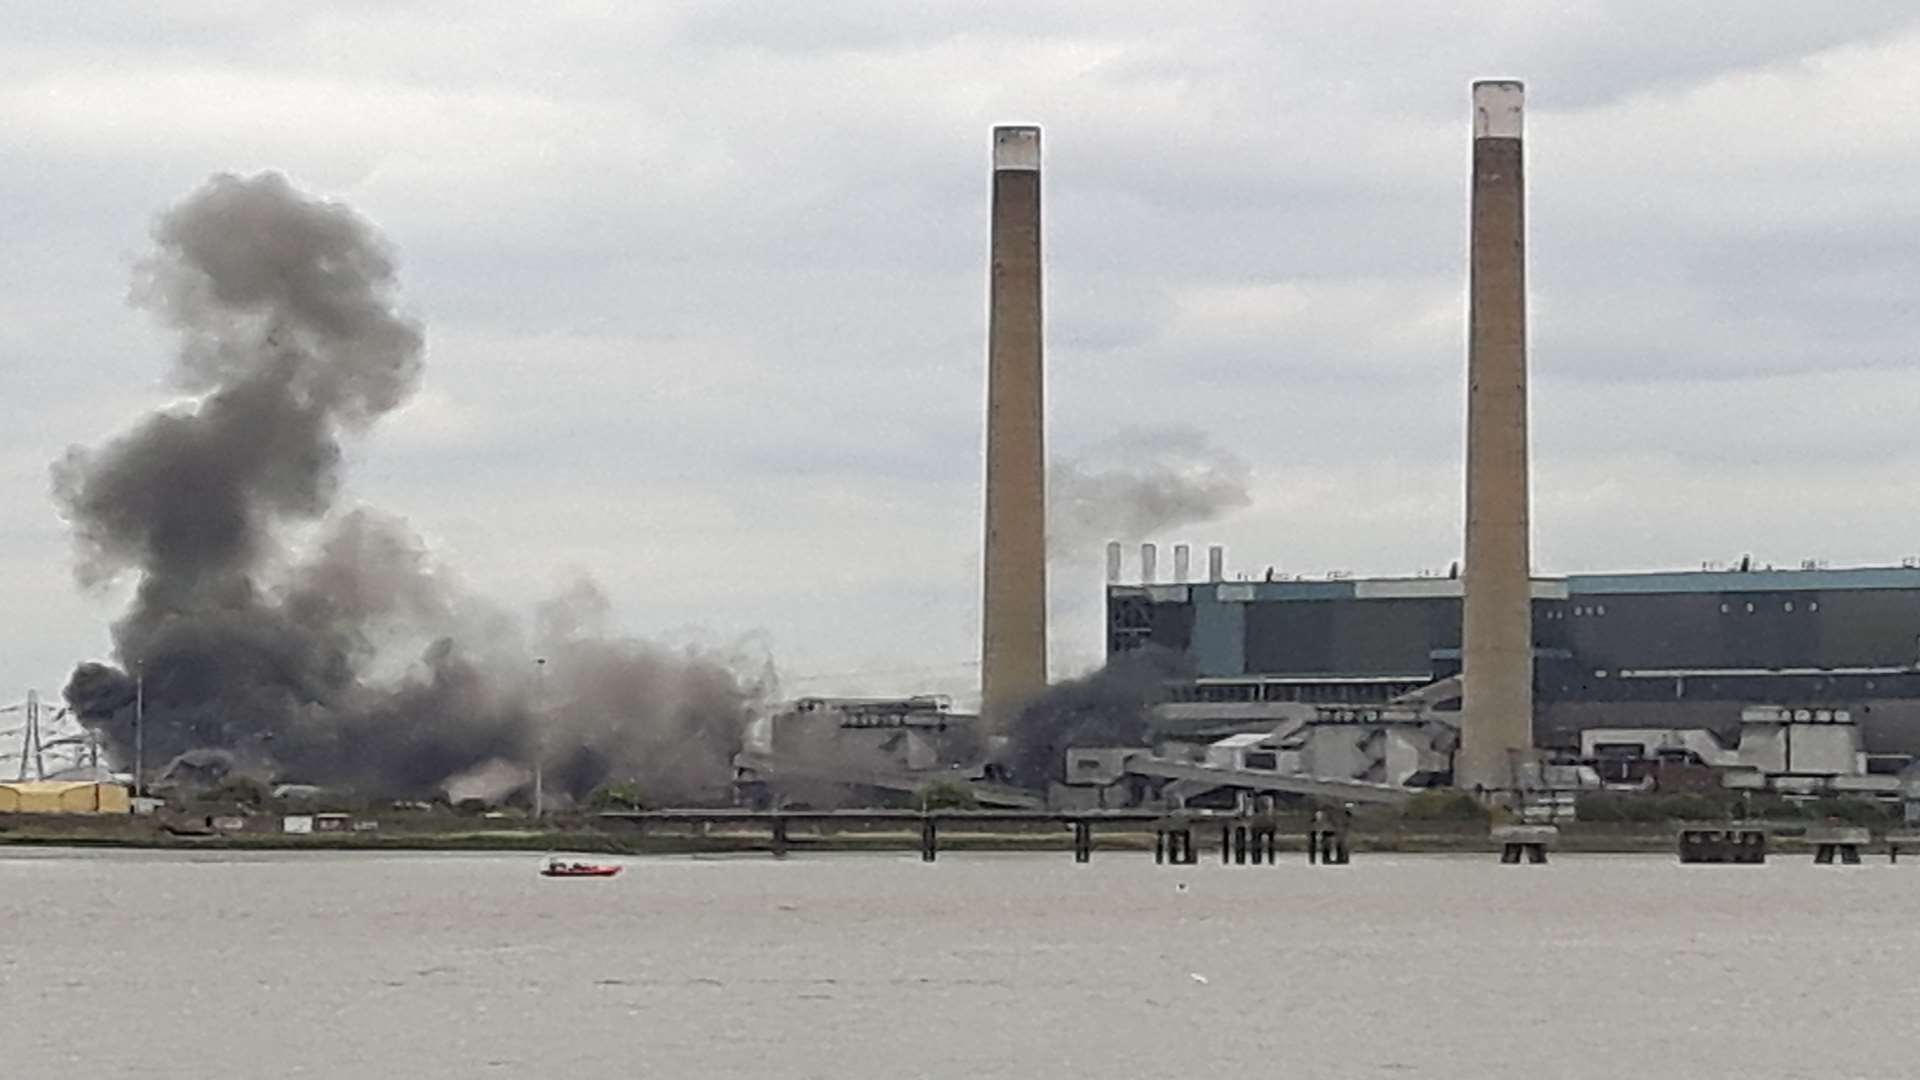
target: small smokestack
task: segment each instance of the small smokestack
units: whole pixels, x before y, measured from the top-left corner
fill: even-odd
[[[1123,546],[1119,541],[1110,541],[1106,547],[1106,581],[1110,584],[1118,583],[1122,574]]]
[[[1040,129],[1028,125],[994,128],[991,229],[981,688],[983,725],[989,733],[1000,733],[1015,709],[1047,687],[1044,405],[1041,240]]]
[[[1465,565],[1464,569],[1462,741],[1456,764],[1456,786],[1499,790],[1517,787],[1516,768],[1531,759],[1533,719],[1523,151],[1522,84],[1515,80],[1476,81],[1471,92],[1473,113]]]
[[[1146,584],[1152,584],[1157,582],[1157,548],[1152,542],[1141,544],[1141,581]]]
[[[1190,546],[1184,543],[1178,543],[1173,550],[1173,581],[1178,584],[1184,584],[1189,581],[1190,573]]]
[[[1224,581],[1224,572],[1225,548],[1221,545],[1211,545],[1208,549],[1208,581],[1216,583]]]

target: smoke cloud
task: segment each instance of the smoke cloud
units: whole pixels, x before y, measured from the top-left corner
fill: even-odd
[[[607,599],[584,577],[538,612],[532,629],[462,589],[401,520],[362,509],[335,515],[344,437],[360,432],[406,402],[422,372],[423,329],[398,311],[394,259],[373,226],[345,206],[304,196],[277,173],[216,176],[157,220],[155,253],[141,265],[133,298],[182,335],[172,380],[189,397],[99,448],[73,448],[53,468],[54,495],[75,536],[80,582],[96,586],[134,575],[133,604],[112,630],[117,664],[79,664],[65,692],[76,713],[105,734],[116,759],[130,765],[136,670],[143,678],[148,762],[160,763],[191,751],[219,751],[239,770],[387,796],[430,796],[451,778],[541,760],[550,790],[580,796],[609,780],[633,783],[659,802],[724,799],[733,755],[772,680],[771,665],[750,644],[732,652],[662,646],[610,633]],[[299,553],[289,543],[305,525],[313,541]]]
[[[1143,540],[1173,528],[1208,523],[1251,504],[1251,469],[1245,461],[1212,443],[1204,432],[1187,426],[1156,428],[1129,428],[1052,467],[1049,474],[1049,538],[1055,554],[1066,556],[1095,552],[1107,540]]]
[[[1063,779],[1066,751],[1074,747],[1147,745],[1151,707],[1165,700],[1167,684],[1185,673],[1182,658],[1166,649],[1151,647],[1113,656],[1103,668],[1082,678],[1056,683],[1021,707],[1009,723],[1006,744],[998,754],[1012,783],[1042,791],[1050,781]]]

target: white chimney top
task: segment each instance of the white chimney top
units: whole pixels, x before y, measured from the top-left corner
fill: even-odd
[[[993,132],[993,166],[995,170],[1022,171],[1038,171],[1041,165],[1040,150],[1040,129],[1036,126],[996,126]]]
[[[1516,80],[1481,80],[1473,83],[1474,138],[1521,138],[1523,134],[1523,84]]]

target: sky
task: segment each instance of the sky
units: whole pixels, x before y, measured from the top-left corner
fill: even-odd
[[[581,3],[383,2],[1,3],[0,378],[9,410],[0,448],[0,704],[57,691],[76,660],[103,658],[133,581],[82,589],[48,465],[182,399],[167,377],[176,340],[127,299],[155,218],[214,173],[271,170],[374,221],[396,252],[405,308],[427,328],[426,374],[412,402],[348,445],[340,513],[365,505],[404,516],[463,585],[519,610],[590,573],[626,632],[670,642],[748,642],[773,654],[786,694],[974,692],[977,678],[989,133],[1000,122],[1044,127],[1049,446],[1058,461],[1134,447],[1208,446],[1247,487],[1219,516],[1136,539],[1227,544],[1230,572],[1401,574],[1444,569],[1461,551],[1469,83],[1484,76],[1526,81],[1536,569],[1545,573],[1700,567],[1705,562],[1887,564],[1920,553],[1919,417],[1920,17],[1908,3],[994,3]],[[1085,671],[1101,656],[1099,540],[1077,537],[1053,564],[1054,675]]]

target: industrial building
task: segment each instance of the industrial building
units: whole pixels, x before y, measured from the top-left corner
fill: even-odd
[[[127,814],[133,810],[129,789],[119,783],[78,781],[24,781],[0,782],[0,814]]]
[[[1743,712],[1757,705],[1840,711],[1858,726],[1862,748],[1888,771],[1920,751],[1920,567],[1776,570],[1747,566],[1738,570],[1574,575],[1532,580],[1533,743],[1562,758],[1581,754],[1583,732],[1608,729],[1703,730],[1732,744],[1740,738]],[[1195,677],[1171,690],[1179,701],[1234,708],[1208,710],[1221,718],[1256,704],[1297,703],[1362,707],[1383,705],[1461,674],[1463,582],[1451,576],[1431,578],[1110,583],[1106,591],[1108,656],[1154,645],[1186,658]]]

